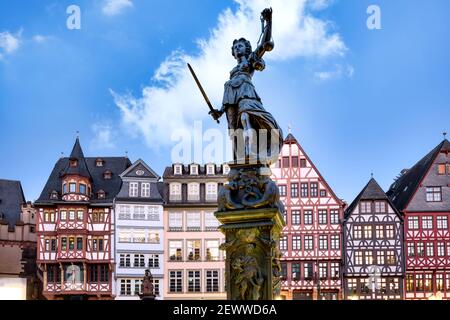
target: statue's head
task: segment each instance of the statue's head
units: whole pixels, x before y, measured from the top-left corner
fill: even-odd
[[[237,50],[239,50],[237,47],[242,45],[243,50],[243,54],[246,58],[247,57],[251,54],[252,50],[251,44],[250,41],[249,41],[244,38],[239,38],[241,39],[236,39],[233,41],[233,45],[231,48],[233,57],[237,58],[236,53]]]

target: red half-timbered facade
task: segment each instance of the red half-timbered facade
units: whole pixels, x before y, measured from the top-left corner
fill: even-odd
[[[286,209],[285,216],[286,225],[283,231],[280,241],[282,272],[282,295],[286,299],[312,300],[321,299],[337,300],[342,298],[341,279],[342,255],[341,222],[345,205],[334,193],[303,149],[291,133],[285,140],[278,162],[272,166],[273,179],[277,182],[280,191],[280,195]]]
[[[404,225],[406,273],[405,282],[405,299],[450,299],[450,234],[449,230],[450,208],[450,142],[445,138],[441,143],[411,168],[403,170],[400,177],[396,180],[387,193],[399,211],[403,213],[405,221]]]
[[[121,186],[121,179],[119,175],[132,163],[126,157],[107,158],[84,158],[78,137],[69,158],[62,158],[58,160],[39,198],[35,203],[37,218],[37,261],[43,280],[43,294],[48,299],[112,299],[114,295],[114,241],[113,237],[114,227],[114,219],[113,200]]]

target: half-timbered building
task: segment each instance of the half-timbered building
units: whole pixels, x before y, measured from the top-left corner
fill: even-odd
[[[393,184],[387,193],[397,208],[405,217],[404,231],[405,237],[406,264],[405,299],[450,299],[450,235],[448,221],[450,217],[450,143],[446,138],[442,142],[411,168],[402,170],[401,175]]]
[[[84,157],[82,149],[77,138],[70,156],[62,158],[57,161],[39,198],[35,203],[37,218],[37,263],[43,275],[43,295],[49,299],[111,299],[115,295],[113,291],[114,263],[114,218],[113,201],[121,186],[120,174],[131,164],[127,157]]]
[[[401,215],[396,209],[378,183],[372,178],[346,210],[343,225],[344,261],[343,279],[344,283],[344,294],[346,299],[403,299],[404,258],[403,253],[403,220]]]
[[[273,179],[277,182],[282,200],[286,208],[285,217],[286,224],[280,239],[280,247],[282,254],[282,296],[286,299],[299,299],[303,300],[314,299],[327,299],[334,300],[342,298],[341,281],[342,250],[341,241],[341,221],[345,204],[335,194],[293,135],[289,134],[285,140],[278,162],[272,165]]]

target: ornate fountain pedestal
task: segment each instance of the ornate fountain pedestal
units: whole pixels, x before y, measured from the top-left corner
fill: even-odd
[[[226,251],[226,280],[227,300],[273,300],[279,296],[281,287],[280,278],[281,266],[279,260],[281,254],[279,250],[279,240],[282,228],[285,224],[283,217],[284,207],[280,201],[278,187],[270,178],[271,170],[266,164],[241,164],[231,163],[228,178],[228,183],[219,191],[218,210],[214,215],[222,224],[219,229],[226,235],[226,242],[221,245],[221,249]]]

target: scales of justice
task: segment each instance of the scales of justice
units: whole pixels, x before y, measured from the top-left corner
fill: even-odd
[[[264,54],[273,50],[274,44],[272,37],[272,8],[266,8],[261,13],[261,37],[254,51],[250,42],[244,38],[233,40],[231,53],[238,63],[230,72],[230,78],[225,84],[221,110],[213,108],[192,67],[187,65],[210,109],[209,113],[219,124],[219,120],[225,113],[228,124],[228,129],[233,148],[233,160],[229,162],[230,170],[227,178],[228,182],[218,192],[218,211],[214,214],[222,224],[219,229],[226,235],[226,241],[219,247],[226,252],[226,280],[227,300],[270,300],[279,298],[281,288],[280,277],[281,272],[279,242],[281,230],[285,224],[283,219],[284,207],[280,199],[278,187],[271,179],[270,165],[277,161],[283,142],[282,130],[272,115],[265,109],[252,81],[253,73],[265,70]]]

